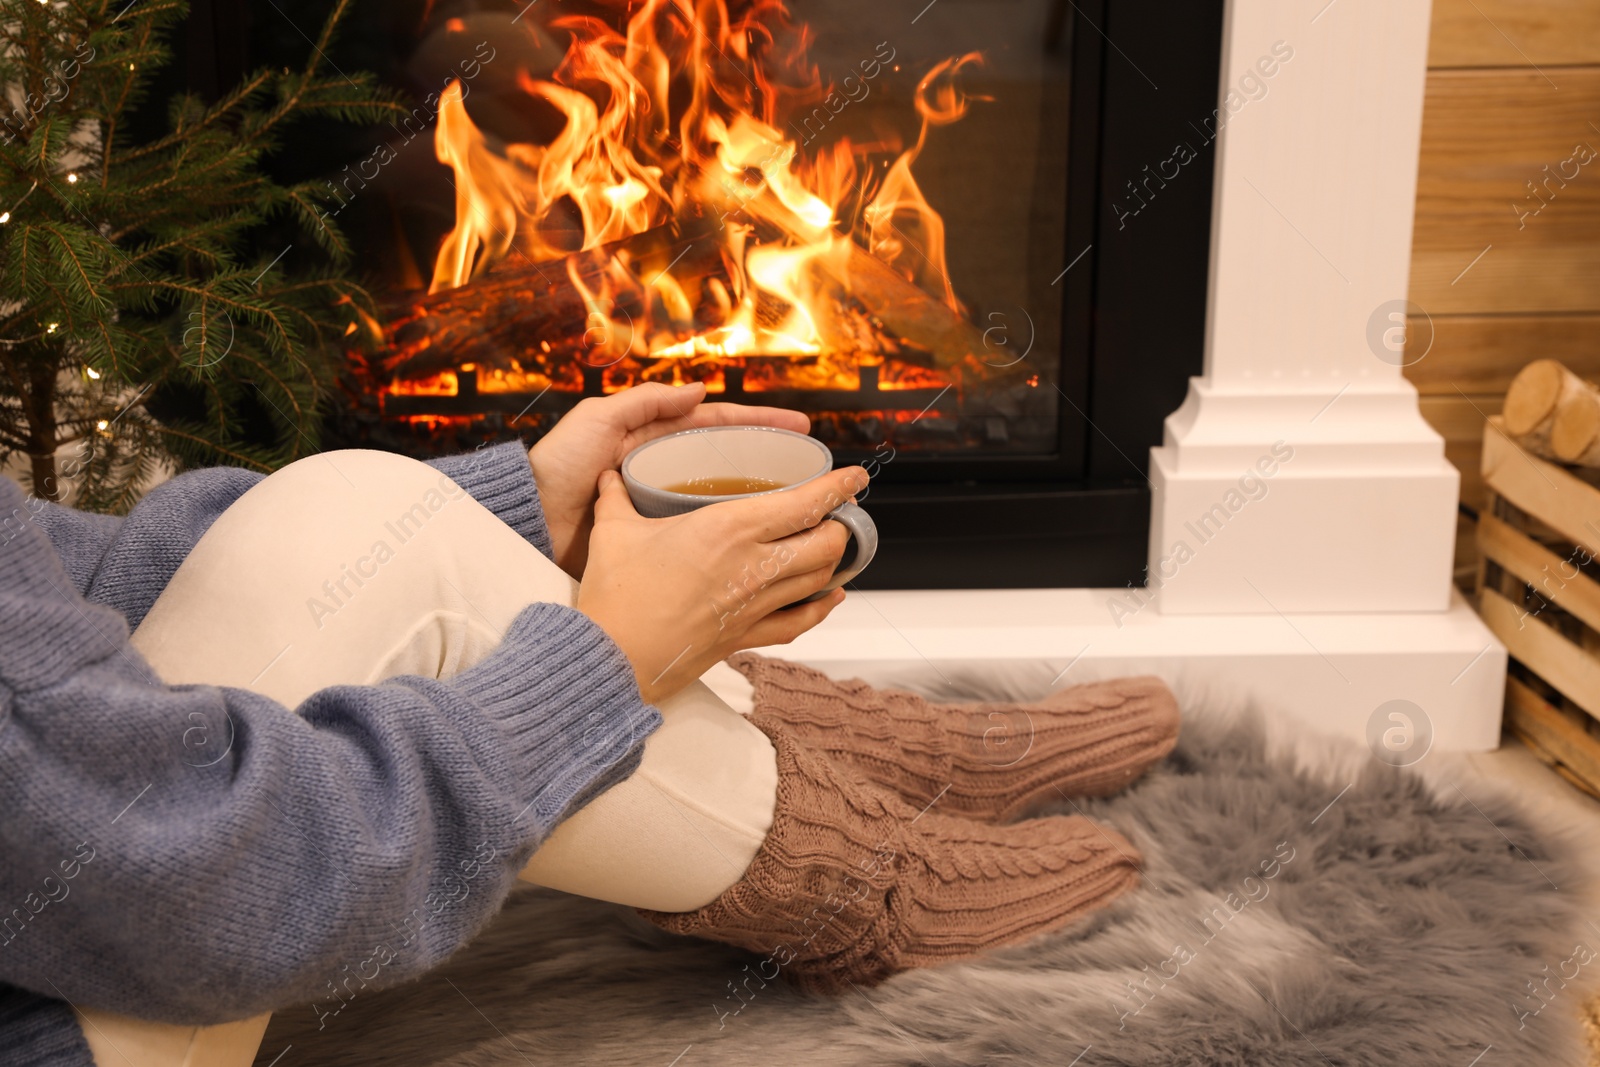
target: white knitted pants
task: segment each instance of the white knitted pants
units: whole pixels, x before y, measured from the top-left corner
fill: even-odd
[[[133,642],[166,683],[245,687],[293,707],[320,688],[338,684],[371,684],[401,673],[447,678],[490,653],[511,620],[530,602],[574,603],[576,583],[524,539],[430,466],[393,454],[363,450],[318,454],[274,473],[226,510],[186,559],[133,636]],[[522,872],[522,879],[569,892],[656,910],[687,912],[708,903],[742,875],[771,826],[778,780],[771,742],[734,709],[748,713],[751,688],[739,674],[721,663],[701,680],[659,706],[665,723],[648,739],[640,769],[559,826]],[[99,1067],[249,1067],[268,1017],[206,1028],[154,1024],[90,1010],[79,1015]],[[403,543],[384,524],[443,499]],[[379,565],[370,550],[381,539],[394,549]]]

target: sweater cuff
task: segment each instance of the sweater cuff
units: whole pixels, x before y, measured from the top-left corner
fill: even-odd
[[[526,448],[516,441],[460,455],[431,460],[429,464],[443,473],[553,561],[553,550]]]
[[[0,983],[0,1032],[5,1038],[5,1063],[10,1067],[94,1067],[93,1058],[72,1008],[64,1001],[40,996]]]
[[[659,710],[643,702],[632,667],[610,636],[584,614],[560,604],[536,603],[524,609],[511,624],[499,647],[484,660],[456,676],[450,684],[472,699],[506,736],[517,773],[513,789],[520,794],[524,814],[533,821],[537,842],[600,793],[625,780],[639,765],[646,739],[662,722]]]

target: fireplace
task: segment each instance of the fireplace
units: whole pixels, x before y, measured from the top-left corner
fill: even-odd
[[[871,571],[878,586],[923,586],[860,592],[781,654],[837,674],[897,685],[932,662],[1014,674],[1035,669],[1040,686],[1149,672],[1214,703],[1247,702],[1359,740],[1385,737],[1393,701],[1409,701],[1439,750],[1495,747],[1507,653],[1449,585],[1457,477],[1390,353],[1374,349],[1368,331],[1406,291],[1428,34],[1427,6],[1261,0],[1156,5],[1148,0],[1020,4],[916,0],[901,16],[895,56],[903,65],[964,55],[984,42],[959,18],[947,26],[933,17],[950,10],[1027,14],[1038,44],[1066,56],[1065,205],[1058,346],[1025,357],[1058,392],[1054,449],[1038,452],[981,443],[897,451],[877,476],[867,504],[892,536]],[[429,121],[354,145],[345,131],[297,143],[290,178],[337,176],[366,160],[386,160],[340,215],[391,297],[428,289],[440,239],[455,226],[454,192],[434,154]],[[302,53],[311,0],[213,0],[196,4],[187,56],[190,88],[217,94],[250,62],[289,62]],[[440,18],[474,26],[492,11],[438,11],[421,4],[372,5],[335,58],[382,74],[421,100],[463,74],[461,55],[420,44]],[[580,393],[550,391],[536,406],[423,425],[384,416],[379,392],[357,388],[330,428],[330,442],[431,451],[523,433],[533,411],[557,412]],[[1295,454],[1273,477],[1270,498],[1244,508],[1173,573],[1174,544],[1192,538],[1186,525],[1229,499],[1243,472],[1286,443]],[[960,271],[962,250],[950,248],[951,285],[980,330],[1000,321]],[[829,19],[793,0],[796,19],[814,18],[818,57],[838,58],[831,36],[873,15]],[[953,244],[963,239],[960,220],[934,175],[913,170]],[[490,105],[494,72],[514,69],[496,56],[473,83],[477,105]],[[992,55],[975,73],[996,80],[1016,71]],[[490,393],[476,365],[464,393]],[[969,95],[998,95],[987,83],[968,81]],[[503,27],[527,12],[494,8]],[[483,111],[475,119],[486,130],[503,120]],[[1161,580],[1142,586],[1145,560]],[[933,410],[959,419],[944,396]]]
[[[1221,2],[1159,8],[1149,0],[936,1],[919,12],[825,0],[557,0],[502,6],[426,0],[358,10],[350,61],[375,70],[416,104],[412,115],[358,144],[301,146],[328,181],[340,222],[354,237],[383,310],[368,346],[352,347],[326,443],[431,454],[540,433],[581,399],[648,381],[704,382],[715,399],[802,409],[841,461],[866,463],[876,476],[867,496],[885,546],[861,584],[868,589],[1142,584],[1151,503],[1145,457],[1202,358]],[[1139,35],[1139,63],[1117,48],[1118,34]],[[247,15],[264,28],[283,20],[271,9]],[[1179,171],[1173,143],[1188,146]]]

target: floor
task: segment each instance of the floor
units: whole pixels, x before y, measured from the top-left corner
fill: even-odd
[[[1600,948],[1600,801],[1583,793],[1568,783],[1535,757],[1521,742],[1509,737],[1493,752],[1471,754],[1465,758],[1468,764],[1486,779],[1511,791],[1540,823],[1572,831],[1569,841],[1578,848],[1577,858],[1590,870],[1594,938],[1585,944]],[[1588,1033],[1591,1053],[1588,1067],[1600,1067],[1600,996],[1572,1008],[1582,1014]]]
[[[1600,875],[1600,801],[1581,792],[1536,758],[1521,742],[1508,737],[1497,751],[1467,755],[1465,760],[1484,777],[1511,790],[1536,817],[1553,825],[1592,830],[1592,835],[1576,837],[1574,843],[1580,846],[1582,857],[1593,874]],[[1600,885],[1596,885],[1596,921],[1600,923]]]

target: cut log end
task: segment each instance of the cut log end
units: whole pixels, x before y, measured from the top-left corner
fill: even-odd
[[[1508,433],[1514,436],[1530,433],[1552,414],[1571,373],[1558,360],[1542,359],[1530,363],[1517,374],[1507,392],[1502,413],[1505,427]]]
[[[1560,462],[1588,466],[1600,466],[1600,389],[1574,374],[1558,361],[1545,358],[1529,364],[1513,380],[1502,410],[1503,425],[1507,434],[1525,451]]]
[[[1549,436],[1550,452],[1562,462],[1587,466],[1600,466],[1600,396],[1591,391],[1577,395],[1558,408]]]

